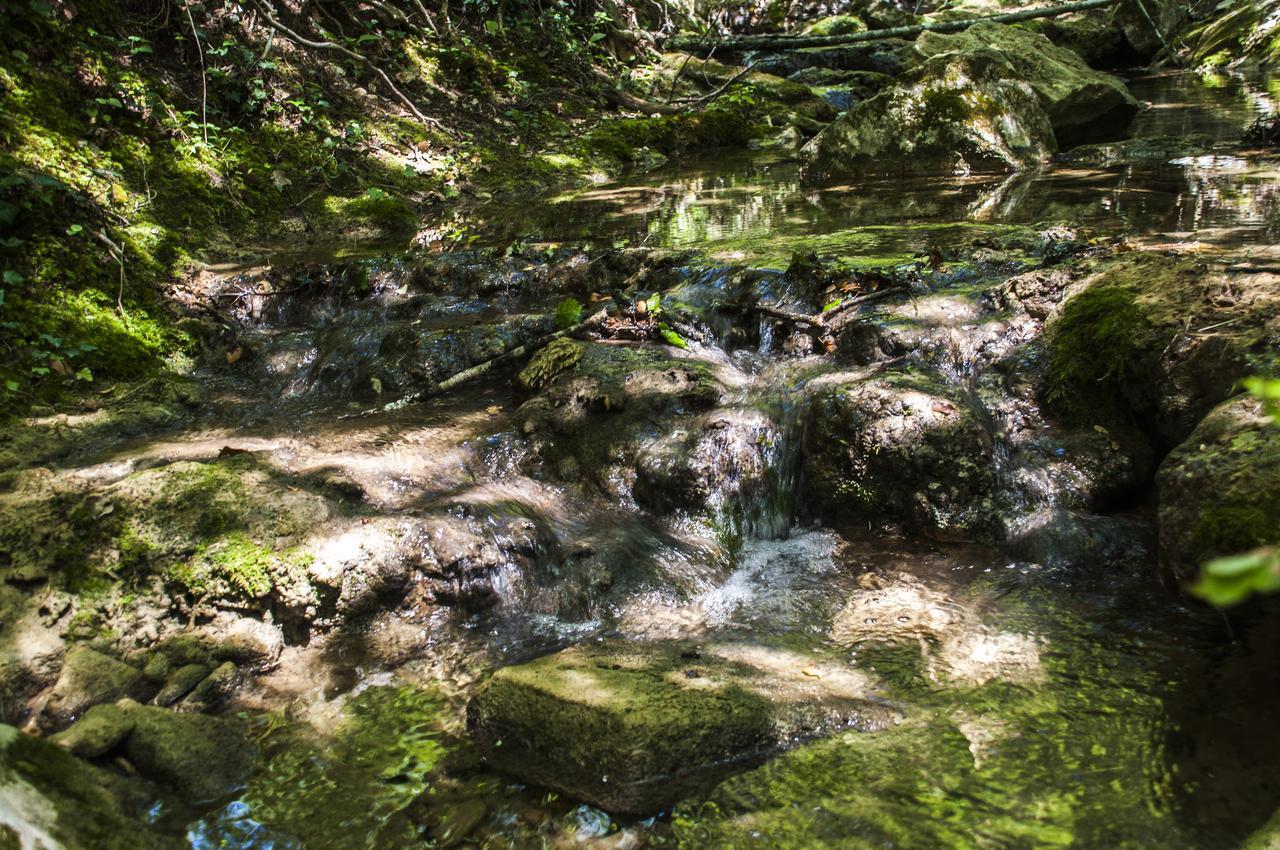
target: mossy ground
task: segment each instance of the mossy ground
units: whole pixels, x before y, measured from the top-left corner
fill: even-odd
[[[322,242],[342,236],[372,237],[412,233],[418,220],[437,215],[441,204],[540,191],[694,149],[745,144],[822,102],[752,84],[677,114],[630,118],[602,111],[596,81],[565,90],[564,79],[587,79],[590,62],[614,61],[592,44],[590,15],[532,16],[492,29],[493,20],[470,20],[438,37],[375,29],[374,43],[394,43],[405,88],[437,119],[412,120],[364,66],[305,51],[212,7],[200,10],[200,65],[182,15],[157,20],[143,4],[76,3],[20,3],[0,10],[0,255],[0,330],[0,415],[81,398],[102,385],[189,369],[196,342],[176,321],[181,315],[162,290],[200,260],[233,258],[282,239]]]

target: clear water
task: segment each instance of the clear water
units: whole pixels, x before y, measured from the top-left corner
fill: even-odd
[[[362,486],[372,511],[397,516],[464,498],[487,504],[517,503],[547,519],[561,539],[592,542],[645,577],[599,597],[569,600],[562,581],[529,582],[513,574],[496,611],[472,618],[440,608],[380,618],[366,629],[345,629],[311,650],[293,649],[247,700],[264,757],[244,792],[210,812],[166,811],[156,825],[184,835],[192,849],[333,850],[421,848],[450,821],[469,816],[471,847],[542,847],[1033,848],[1233,848],[1280,803],[1280,729],[1273,720],[1280,675],[1274,627],[1187,608],[1165,592],[1153,566],[1137,560],[1126,568],[1019,563],[980,549],[868,537],[864,529],[790,528],[792,493],[753,507],[755,522],[736,554],[707,541],[701,529],[660,527],[631,512],[519,475],[511,390],[499,380],[429,403],[375,414],[323,404],[280,417],[280,400],[304,393],[327,355],[349,363],[376,350],[380,326],[436,314],[432,328],[461,328],[481,316],[518,314],[520,304],[457,304],[408,316],[386,292],[356,309],[263,331],[266,376],[221,385],[220,419],[125,451],[134,465],[156,458],[211,457],[225,444],[262,451],[291,472],[337,468]],[[1060,164],[1037,173],[804,187],[792,163],[747,157],[647,174],[537,204],[484,212],[481,244],[627,241],[694,249],[713,260],[777,266],[802,247],[895,261],[986,229],[1064,219],[1151,245],[1179,243],[1241,263],[1275,256],[1280,217],[1274,200],[1280,161],[1233,147],[1242,129],[1280,94],[1273,79],[1163,75],[1133,80],[1135,94],[1152,103],[1135,128],[1139,136],[1203,135],[1203,150],[1175,160],[1099,167]],[[791,676],[808,663],[854,667],[908,718],[900,728],[879,733],[849,733],[806,744],[652,819],[617,823],[602,812],[486,772],[468,746],[462,720],[466,697],[489,669],[600,634],[646,639],[689,637],[744,642]],[[766,346],[740,361],[713,350],[698,351],[745,400],[779,404]],[[779,488],[801,487],[789,435],[777,452]],[[331,349],[317,342],[316,327],[338,335]]]

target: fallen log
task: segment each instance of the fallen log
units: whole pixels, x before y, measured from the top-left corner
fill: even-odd
[[[840,46],[895,38],[912,39],[925,32],[946,33],[959,32],[979,23],[1012,23],[1116,5],[1123,0],[1077,0],[1066,3],[987,16],[951,21],[943,21],[839,35],[813,36],[779,34],[727,36],[718,40],[710,40],[703,36],[676,37],[667,42],[667,49],[680,51],[710,46],[738,51],[762,51],[773,52],[812,47]]]

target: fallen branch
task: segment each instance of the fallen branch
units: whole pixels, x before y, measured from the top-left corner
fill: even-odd
[[[402,92],[394,84],[389,75],[365,56],[340,44],[330,41],[316,41],[305,38],[276,19],[262,0],[252,0],[262,14],[268,25],[303,46],[320,50],[331,50],[342,54],[364,65],[376,74],[384,83],[398,100],[408,108],[413,115],[421,121],[439,126],[439,122],[427,116]]]
[[[822,36],[761,35],[728,36],[715,42],[716,46],[739,51],[751,50],[778,51],[802,48],[846,45],[895,38],[913,38],[925,32],[945,33],[960,32],[977,23],[1012,23],[1116,5],[1122,0],[1077,0],[1067,3],[963,20],[943,21],[847,34]],[[674,38],[667,43],[667,48],[673,50],[687,50],[706,44],[705,36]]]
[[[775,306],[759,303],[752,306],[752,311],[797,324],[808,324],[831,331],[837,330],[849,322],[841,317],[848,316],[853,308],[882,300],[909,292],[906,287],[894,286],[844,301],[838,307],[826,312],[813,315],[792,312]]]
[[[394,410],[450,392],[460,386],[505,365],[534,353],[561,337],[571,336],[603,323],[607,316],[607,310],[601,309],[583,321],[569,328],[555,332],[509,350],[495,357],[459,372],[424,391],[411,394],[377,409],[381,411]]]

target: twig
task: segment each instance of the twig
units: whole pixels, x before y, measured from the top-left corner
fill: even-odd
[[[292,39],[301,45],[315,49],[336,51],[364,65],[375,73],[396,97],[422,122],[439,126],[439,122],[427,116],[402,92],[397,88],[389,76],[369,59],[361,54],[344,46],[331,41],[316,41],[305,38],[276,19],[261,0],[253,0],[270,26]]]
[[[107,246],[113,259],[116,259],[119,265],[119,287],[117,297],[117,309],[120,316],[125,316],[125,311],[123,307],[123,293],[126,281],[124,250],[123,243],[118,244],[109,238],[104,229],[97,232],[97,238]]]

